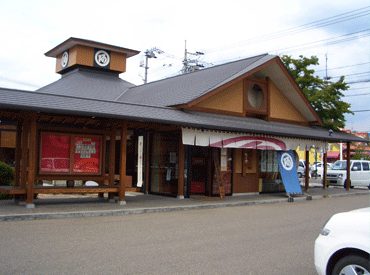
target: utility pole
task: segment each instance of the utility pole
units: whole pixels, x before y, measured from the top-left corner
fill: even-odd
[[[198,69],[205,66],[199,62],[198,59],[188,59],[188,53],[189,55],[200,56],[205,54],[202,52],[197,51],[194,53],[189,52],[187,51],[186,40],[185,41],[185,51],[184,56],[182,73],[184,74],[190,72],[198,70],[200,70]]]
[[[163,51],[155,47],[148,50],[148,48],[145,52],[145,55],[146,59],[144,69],[145,69],[145,73],[144,84],[148,83],[147,82],[147,72],[149,68],[148,65],[148,59],[151,58],[157,58],[155,54],[156,51],[159,54],[165,53]],[[143,65],[140,65],[140,67],[143,67]]]
[[[326,70],[326,77],[325,75],[324,80],[328,80],[331,78],[329,77],[328,76],[328,71],[327,67],[328,59],[328,55],[326,52],[325,56],[326,60],[326,67],[325,72]]]

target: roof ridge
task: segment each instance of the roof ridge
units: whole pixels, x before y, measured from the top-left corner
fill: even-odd
[[[206,68],[198,71],[195,71],[184,74],[180,74],[170,77],[157,80],[147,83],[145,83],[131,88],[138,88],[147,85],[153,84],[158,82],[163,81],[177,77],[181,77],[187,75],[193,74],[209,70],[214,68],[228,65],[233,63],[240,62],[250,59],[258,57],[263,57],[270,54],[267,53],[266,53],[258,55],[247,57],[248,58],[239,59],[229,62],[209,67]],[[258,59],[259,60],[260,58]]]
[[[128,87],[113,100],[114,101],[116,101],[122,96],[131,88],[132,88],[137,86],[131,86],[133,87]]]
[[[123,105],[137,106],[154,108],[163,109],[178,110],[176,109],[171,107],[167,107],[151,105],[135,103],[124,102],[109,100],[99,99],[95,99],[83,97],[74,96],[66,95],[53,94],[40,92],[34,91],[19,90],[6,88],[1,88],[0,86],[0,91],[3,90],[11,90],[16,92],[25,93],[31,93],[39,95],[47,96],[51,96],[63,98],[80,99],[82,100],[95,101],[110,103],[114,103],[118,104]]]
[[[197,97],[199,98],[215,89],[216,88],[222,83],[225,82],[231,82],[229,81],[233,80],[234,76],[238,74],[243,70],[246,68],[244,68],[240,70],[227,78],[222,80],[212,87],[205,91],[199,96]],[[260,55],[252,57],[253,58],[260,57],[252,63],[247,66],[248,67],[252,66],[254,64],[259,61],[264,57],[270,54],[262,54],[264,55]],[[225,64],[230,64],[234,62],[229,62],[231,63],[227,63]],[[270,55],[273,56],[275,55]],[[247,59],[242,59],[245,60]],[[240,61],[242,61],[241,59]]]

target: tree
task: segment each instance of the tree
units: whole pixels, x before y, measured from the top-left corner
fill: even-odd
[[[367,151],[367,148],[365,144],[363,143],[359,145],[358,145],[355,152],[354,156],[351,158],[354,160],[362,160],[360,159],[366,160],[370,160],[370,154],[369,156],[370,151]]]
[[[326,78],[322,79],[318,76],[314,76],[315,70],[311,67],[314,66],[319,65],[319,59],[315,56],[311,56],[311,58],[304,57],[300,55],[298,60],[285,55],[280,58],[299,87],[308,99],[315,110],[323,121],[323,127],[330,129],[337,130],[338,127],[343,128],[345,127],[345,113],[352,114],[354,113],[349,109],[351,105],[341,100],[344,95],[342,92],[347,90],[349,87],[344,81],[344,75],[337,82],[333,82]]]

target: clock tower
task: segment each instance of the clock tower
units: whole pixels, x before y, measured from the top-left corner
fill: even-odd
[[[98,42],[71,37],[45,54],[47,56],[56,58],[56,73],[63,74],[77,67],[89,67],[101,71],[110,71],[118,73],[122,73],[126,71],[126,59],[138,54],[139,51],[129,49],[106,44]]]

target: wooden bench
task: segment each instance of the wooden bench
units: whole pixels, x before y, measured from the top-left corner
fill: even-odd
[[[62,187],[58,187],[34,186],[34,194],[70,194],[93,193],[118,193],[119,189],[117,186],[113,187],[105,186],[95,186],[91,187],[81,186],[76,186],[72,188]],[[0,186],[0,192],[7,194],[11,194],[15,195],[22,194],[27,194],[27,189],[23,188],[11,186]],[[134,187],[126,187],[124,192],[140,192],[140,188]]]

